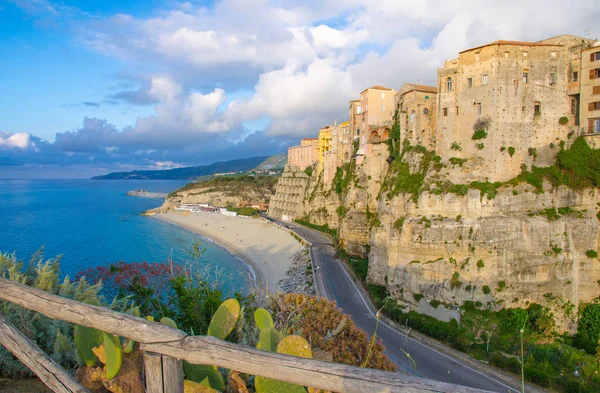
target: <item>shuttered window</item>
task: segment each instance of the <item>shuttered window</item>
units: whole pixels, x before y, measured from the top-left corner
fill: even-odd
[[[593,90],[592,94],[595,95],[600,95],[600,86],[593,86]]]
[[[589,103],[588,111],[600,110],[600,101],[598,102],[593,102]]]
[[[599,52],[591,53],[590,56],[590,60],[591,62],[595,61],[600,60],[600,50]]]
[[[600,78],[600,68],[596,68],[598,69],[591,69],[590,72],[590,79]]]

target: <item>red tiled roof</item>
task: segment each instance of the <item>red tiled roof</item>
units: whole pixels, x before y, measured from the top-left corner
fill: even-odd
[[[498,40],[493,42],[483,45],[469,49],[459,52],[460,54],[474,50],[479,49],[490,46],[499,45],[504,45],[527,46],[564,46],[557,44],[550,44],[538,42],[513,41],[505,40]]]

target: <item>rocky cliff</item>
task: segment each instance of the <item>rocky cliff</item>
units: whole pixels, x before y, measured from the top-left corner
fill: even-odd
[[[600,295],[600,263],[598,256],[600,233],[599,216],[600,190],[593,187],[571,187],[549,183],[536,168],[506,183],[475,182],[467,184],[453,184],[452,180],[464,177],[471,163],[460,160],[443,160],[422,148],[407,149],[394,160],[387,160],[389,154],[387,144],[372,145],[372,153],[359,166],[351,162],[339,168],[331,185],[325,185],[317,170],[310,177],[306,189],[303,210],[305,219],[312,223],[338,229],[339,243],[349,254],[369,256],[368,282],[387,287],[392,296],[402,302],[416,306],[420,299],[436,300],[449,305],[459,305],[468,299],[493,309],[505,307],[524,307],[533,302],[548,306],[554,313],[561,328],[569,330],[580,302],[588,302]],[[558,177],[558,169],[550,168],[546,172]]]
[[[240,203],[264,204],[268,204],[271,198],[275,193],[275,188],[278,178],[271,176],[255,176],[243,175],[241,176],[221,176],[205,181],[190,183],[178,190],[171,192],[161,207],[148,211],[147,214],[163,213],[173,209],[181,204],[193,204],[206,203],[218,207],[225,207],[229,205],[235,206]]]

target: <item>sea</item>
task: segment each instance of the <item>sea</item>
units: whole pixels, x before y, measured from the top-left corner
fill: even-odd
[[[249,267],[225,249],[208,239],[156,218],[139,215],[144,211],[162,205],[163,199],[126,196],[127,190],[142,189],[153,192],[170,192],[184,185],[186,181],[134,180],[0,180],[0,253],[16,253],[17,258],[27,263],[33,254],[43,246],[46,259],[61,255],[60,270],[61,277],[68,275],[73,279],[77,273],[87,268],[119,262],[167,262],[171,260],[177,264],[185,264],[218,277],[227,284],[223,289],[228,292],[241,291],[247,287]],[[204,252],[197,263],[193,263],[185,251],[197,240],[201,241]]]

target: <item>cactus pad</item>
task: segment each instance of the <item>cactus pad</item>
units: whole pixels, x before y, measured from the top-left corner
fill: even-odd
[[[74,325],[74,342],[79,356],[86,366],[94,366],[97,362],[97,358],[93,352],[92,349],[101,345],[103,341],[102,331],[96,329],[78,325]],[[96,299],[88,299],[85,303],[90,305],[101,306],[101,303]]]
[[[275,352],[277,351],[277,347],[282,337],[281,333],[275,329],[271,328],[267,328],[262,330],[261,329],[259,340],[257,345],[257,349],[268,351]]]
[[[274,327],[274,324],[272,318],[270,314],[266,309],[262,308],[259,308],[255,311],[254,316],[255,322],[257,326],[261,331],[261,332],[265,329]]]
[[[256,393],[307,393],[304,387],[285,382],[267,378],[256,376],[255,381]]]
[[[119,337],[103,332],[104,344],[104,349],[106,357],[106,366],[105,364],[106,378],[108,379],[112,379],[116,377],[119,372],[121,368],[122,362],[122,354],[121,345]]]
[[[299,357],[308,358],[312,358],[312,352],[309,344],[303,337],[294,335],[290,335],[282,339],[277,346],[277,352],[283,354],[291,355]]]
[[[236,325],[240,315],[240,303],[235,299],[231,298],[226,300],[222,303],[214,314],[208,329],[207,335],[209,335],[224,340],[228,337]]]
[[[220,393],[219,391],[212,388],[203,384],[188,380],[184,380],[184,393]]]
[[[164,317],[160,319],[160,323],[176,329],[178,328],[176,322],[172,320],[173,319],[166,317]]]
[[[225,391],[225,383],[221,374],[216,366],[208,365],[191,364],[184,361],[183,366],[184,373],[186,378],[196,383],[206,385],[206,380],[208,377],[208,384],[212,388],[221,391]]]

